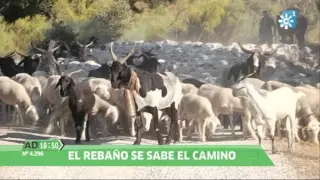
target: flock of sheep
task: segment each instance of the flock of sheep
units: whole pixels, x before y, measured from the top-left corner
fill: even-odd
[[[24,119],[32,120],[32,125],[37,125],[40,119],[47,123],[45,133],[50,134],[58,126],[63,137],[66,132],[65,125],[73,120],[77,135],[76,143],[80,143],[81,137],[90,140],[89,129],[89,122],[95,119],[104,124],[120,125],[128,131],[131,129],[131,136],[137,136],[136,145],[141,143],[141,131],[149,131],[153,119],[154,130],[158,135],[158,142],[162,145],[159,134],[159,122],[165,121],[168,135],[167,144],[171,142],[171,134],[177,142],[183,140],[183,129],[187,128],[187,138],[191,137],[192,131],[198,133],[200,141],[205,141],[214,135],[217,127],[221,126],[218,116],[236,113],[241,114],[244,138],[250,136],[259,141],[260,146],[265,135],[269,136],[272,142],[272,152],[275,153],[274,140],[275,132],[281,137],[282,128],[287,132],[289,149],[294,150],[294,141],[300,141],[298,130],[301,129],[303,138],[318,144],[318,137],[320,125],[319,87],[308,85],[300,85],[295,87],[278,81],[269,81],[265,82],[252,75],[258,73],[253,67],[262,68],[258,58],[258,52],[253,52],[248,61],[230,71],[236,71],[231,73],[238,73],[231,86],[226,87],[218,84],[194,83],[178,79],[172,72],[145,72],[137,67],[125,65],[131,53],[125,58],[118,58],[112,50],[112,42],[109,49],[114,61],[108,65],[101,65],[94,61],[85,61],[81,62],[70,58],[59,58],[55,61],[63,73],[51,73],[43,69],[37,69],[31,74],[23,72],[16,74],[11,78],[4,75],[0,77],[0,98],[2,102],[2,113],[7,114],[5,104],[14,106],[14,118],[17,125],[20,120],[20,125],[24,126]],[[107,66],[109,76],[95,77],[86,77],[93,71],[103,66]],[[230,118],[232,132],[234,136],[234,119]],[[81,70],[74,70],[71,66],[82,66]],[[130,74],[128,81],[125,81],[126,74]],[[46,57],[45,52],[36,55]]]

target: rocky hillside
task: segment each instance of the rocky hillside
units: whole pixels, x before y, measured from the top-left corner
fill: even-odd
[[[153,43],[140,41],[136,41],[136,53],[141,53],[142,49],[147,51],[152,49],[152,53],[156,54],[159,59],[165,60],[161,68],[171,71],[183,79],[189,77],[193,77],[209,83],[219,83],[219,80],[225,71],[236,63],[244,62],[250,55],[242,52],[237,42],[227,46],[224,46],[219,43],[183,42],[176,42],[167,40]],[[274,57],[268,59],[266,63],[267,68],[262,71],[262,78],[265,80],[273,79],[274,80],[278,80],[292,84],[314,84],[319,82],[319,74],[320,70],[319,59],[319,54],[313,54],[310,48],[306,47],[303,51],[299,51],[296,44],[291,45],[277,44],[273,44],[271,48],[278,48],[278,50],[274,56]],[[109,43],[98,48],[93,49],[92,54],[100,60],[100,63],[111,62],[111,56],[108,50],[109,48]],[[134,42],[117,42],[114,46],[114,52],[119,56],[125,56],[130,50]],[[244,48],[251,49],[258,47],[254,44],[243,44]],[[271,49],[266,45],[261,45],[260,47],[264,52]]]

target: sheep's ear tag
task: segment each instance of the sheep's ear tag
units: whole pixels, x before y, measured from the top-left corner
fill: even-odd
[[[33,55],[32,57],[31,55],[31,59],[33,59],[33,61],[36,57],[36,55]]]

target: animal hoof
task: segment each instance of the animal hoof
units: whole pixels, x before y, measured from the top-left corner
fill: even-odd
[[[170,145],[171,144],[171,140],[166,140],[165,143],[165,145]]]
[[[276,154],[276,150],[272,150],[272,154]]]
[[[50,129],[46,129],[44,133],[46,134],[50,134],[52,131]]]
[[[140,142],[136,140],[133,145],[140,145],[141,142]]]
[[[92,140],[90,138],[85,140],[86,142],[90,142]]]
[[[164,143],[163,139],[159,139],[161,140],[158,140],[158,145],[164,145]]]
[[[80,140],[76,140],[75,143],[76,144],[81,144],[81,141]]]
[[[213,137],[212,136],[208,136],[207,139],[208,141],[212,141],[213,139]]]

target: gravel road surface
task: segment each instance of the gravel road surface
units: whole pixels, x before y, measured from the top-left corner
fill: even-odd
[[[298,179],[315,179],[319,177],[319,173],[315,173],[311,174],[306,171],[302,173],[296,169],[291,160],[286,154],[286,146],[282,146],[279,153],[275,155],[271,154],[271,147],[268,141],[264,141],[263,147],[274,163],[275,167],[46,167],[0,167],[0,178],[3,179],[83,179],[87,178],[92,179]],[[0,145],[11,144],[21,144],[25,139],[32,138],[32,139],[39,138],[52,137],[64,139],[64,142],[68,142],[72,143],[75,139],[71,138],[64,138],[57,136],[50,136],[32,132],[32,133],[25,129],[16,129],[0,128]],[[216,137],[213,141],[207,142],[204,144],[221,145],[241,145],[256,144],[257,142],[253,140],[235,140],[231,138],[231,132],[218,132]],[[93,140],[92,144],[132,144],[135,138],[123,136],[116,137],[109,137]],[[194,136],[194,141],[185,141],[184,144],[201,144]],[[156,141],[143,139],[143,144],[157,144]],[[237,135],[240,135],[238,131]]]

